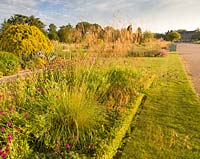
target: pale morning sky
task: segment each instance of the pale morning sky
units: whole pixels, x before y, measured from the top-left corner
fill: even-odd
[[[200,0],[0,0],[0,23],[3,23],[4,18],[8,18],[14,14],[33,15],[39,18],[47,25],[54,22],[58,27],[70,23],[73,25],[80,21],[87,21],[93,23],[97,23],[103,26],[110,25],[119,28],[126,27],[130,24],[132,24],[134,28],[141,26],[143,30],[149,30],[155,32],[165,32],[168,30],[182,29],[193,30],[200,27]]]

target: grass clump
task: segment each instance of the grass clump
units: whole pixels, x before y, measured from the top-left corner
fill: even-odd
[[[14,73],[18,70],[20,63],[20,59],[18,57],[11,53],[5,52],[0,51],[0,72],[1,72],[3,76],[9,75]]]

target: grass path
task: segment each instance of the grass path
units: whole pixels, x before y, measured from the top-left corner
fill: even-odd
[[[131,133],[129,139],[122,152],[121,159],[191,159],[200,159],[200,102],[191,85],[182,66],[179,55],[175,54],[171,54],[167,57],[163,58],[153,58],[143,59],[142,66],[148,67],[155,72],[158,76],[151,89],[147,94],[147,99],[144,104],[141,113],[138,117],[133,131]]]

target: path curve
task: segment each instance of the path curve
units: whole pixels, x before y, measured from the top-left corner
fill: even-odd
[[[187,68],[188,70],[188,74],[190,75],[196,91],[200,96],[200,44],[196,44],[182,43],[178,43],[177,46],[177,50],[181,55],[186,63]]]

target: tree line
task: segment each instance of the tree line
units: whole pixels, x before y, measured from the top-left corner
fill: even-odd
[[[94,24],[87,22],[80,22],[74,27],[70,24],[64,25],[59,27],[59,28],[54,24],[53,23],[49,25],[47,30],[45,29],[45,25],[40,19],[33,16],[27,16],[19,14],[15,14],[8,19],[3,20],[5,21],[1,24],[0,33],[0,37],[1,39],[1,35],[10,25],[27,24],[33,26],[33,25],[40,29],[45,35],[49,37],[50,40],[55,40],[66,43],[75,43],[88,42],[88,43],[97,41],[98,40],[102,40],[105,42],[114,42],[118,41],[123,42],[141,43],[145,41],[149,41],[154,38],[154,34],[148,31],[142,32],[142,30],[139,26],[134,33],[132,25],[130,25],[126,28],[120,29],[116,29],[110,26],[108,26],[104,28],[98,24],[94,23]]]

